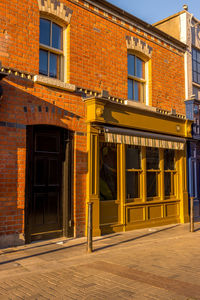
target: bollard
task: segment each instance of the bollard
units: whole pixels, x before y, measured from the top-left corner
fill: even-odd
[[[194,232],[194,197],[191,197],[190,200],[190,232]]]
[[[92,208],[93,204],[92,202],[88,202],[88,217],[87,232],[87,252],[90,253],[93,251],[92,235]]]

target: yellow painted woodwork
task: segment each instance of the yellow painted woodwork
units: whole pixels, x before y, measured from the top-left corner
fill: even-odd
[[[100,225],[106,224],[110,224],[117,223],[118,225],[118,208],[119,204],[114,200],[111,200],[107,201],[100,201]]]
[[[98,131],[93,128],[88,123],[87,128],[87,142],[88,160],[88,164],[87,185],[87,194],[86,201],[89,202],[93,202],[93,234],[99,236],[100,232],[99,205],[99,163],[98,165],[99,157],[99,140]],[[88,208],[86,204],[86,225],[88,221]],[[86,235],[87,233],[87,225],[86,227]],[[95,188],[94,185],[94,181],[95,183]]]
[[[160,167],[157,173],[158,179],[158,197],[151,199],[147,199],[146,179],[147,181],[146,158],[146,148],[141,146],[141,161],[140,184],[140,198],[126,203],[126,163],[125,159],[126,151],[126,145],[122,144],[117,144],[117,168],[118,172],[117,183],[117,199],[108,201],[100,201],[99,190],[99,140],[105,141],[98,129],[98,124],[115,125],[119,127],[124,127],[154,132],[171,135],[178,137],[191,137],[191,122],[181,118],[164,115],[150,111],[118,104],[101,98],[92,98],[85,100],[87,108],[87,134],[88,166],[87,189],[87,202],[93,202],[93,234],[97,235],[114,232],[130,230],[140,228],[164,225],[174,223],[188,221],[188,199],[186,173],[186,150],[182,151],[175,150],[174,192],[174,193],[165,199],[164,173],[164,150],[159,148]]]
[[[165,191],[164,186],[164,149],[160,149],[159,153],[160,155],[160,171],[161,169],[160,180],[161,182],[160,183],[161,189],[160,194],[161,200],[164,200],[164,189]]]
[[[141,109],[137,107],[133,107],[123,104],[113,103],[108,100],[97,98],[86,99],[85,101],[87,105],[87,122],[91,123],[96,122],[104,124],[108,124],[141,130],[145,130],[151,131],[157,133],[162,133],[179,137],[191,137],[191,126],[192,122],[181,118],[161,114],[153,111]]]
[[[143,200],[143,202],[146,202],[147,195],[146,190],[146,149],[145,147],[141,147],[141,153],[142,157],[141,166],[143,171],[142,174],[142,181],[141,192],[141,196]],[[146,213],[145,214],[146,216]]]

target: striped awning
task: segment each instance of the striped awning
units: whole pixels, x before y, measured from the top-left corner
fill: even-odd
[[[185,142],[186,142],[184,138],[182,138],[166,135],[157,134],[145,132],[141,132],[139,131],[121,128],[111,127],[104,127],[105,142],[114,143],[122,143],[124,144],[133,145],[151,147],[170,149],[179,150],[184,150]]]

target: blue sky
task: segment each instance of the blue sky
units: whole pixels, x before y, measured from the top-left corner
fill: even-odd
[[[109,2],[117,6],[139,18],[151,24],[165,18],[182,10],[183,5],[186,4],[188,5],[188,11],[193,14],[196,18],[200,20],[200,0],[182,0],[184,1],[178,0],[126,0],[106,0]]]

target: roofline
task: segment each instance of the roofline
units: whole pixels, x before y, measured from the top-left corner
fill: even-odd
[[[161,24],[167,21],[169,21],[169,20],[174,18],[188,11],[184,10],[182,11],[181,11],[168,17],[161,20],[157,22],[152,24],[154,26],[160,25]]]
[[[188,46],[184,43],[162,31],[153,25],[142,20],[122,9],[112,4],[105,0],[86,0],[86,2],[87,2],[94,5],[94,6],[98,6],[98,4],[101,8],[102,6],[106,9],[112,12],[112,14],[117,16],[118,18],[122,18],[127,20],[127,21],[135,23],[135,27],[138,24],[143,27],[146,31],[151,32],[158,35],[162,38],[166,39],[170,41],[177,46],[185,50],[187,47]]]

